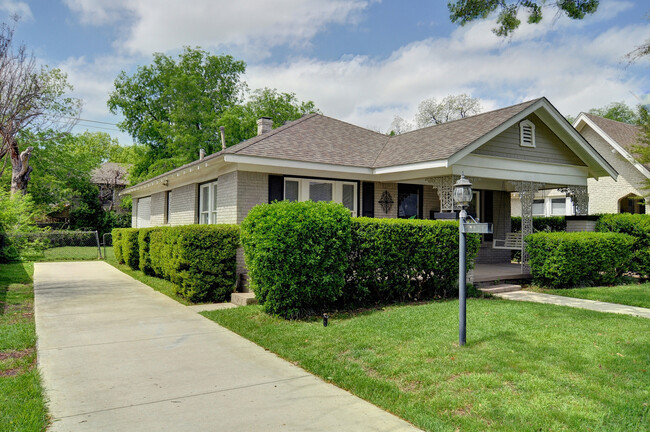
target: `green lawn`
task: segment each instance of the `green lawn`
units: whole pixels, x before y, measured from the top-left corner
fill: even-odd
[[[458,301],[447,301],[411,306],[394,306],[355,315],[334,315],[325,329],[320,321],[287,321],[267,316],[258,305],[203,313],[207,317],[325,379],[429,431],[482,431],[486,430],[531,431],[587,430],[592,431],[647,431],[650,421],[650,320],[641,318],[547,305],[499,300],[469,299],[467,344],[462,348],[458,346]]]
[[[47,423],[47,414],[39,375],[36,365],[36,339],[33,310],[33,263],[18,263],[14,264],[0,264],[0,431],[37,431],[44,430]]]
[[[162,293],[184,305],[190,305],[195,303],[190,302],[182,297],[176,294],[176,286],[172,282],[156,277],[147,275],[143,272],[138,270],[137,271],[133,270],[126,264],[118,264],[114,257],[112,247],[107,249],[108,259],[105,261],[124,273],[145,284],[157,291]]]
[[[637,284],[608,287],[597,287],[564,289],[539,289],[538,291],[544,293],[570,297],[601,301],[639,307],[650,308],[650,283]]]
[[[41,262],[44,261],[70,261],[93,260],[98,260],[98,250],[96,246],[65,246],[63,247],[58,247],[47,249],[40,253],[27,256],[28,260]],[[102,247],[102,255],[105,253]]]

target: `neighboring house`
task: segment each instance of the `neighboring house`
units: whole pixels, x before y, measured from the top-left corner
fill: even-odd
[[[642,213],[650,214],[648,199],[649,190],[644,190],[650,179],[650,164],[643,165],[636,160],[631,152],[631,148],[639,142],[640,127],[581,112],[574,122],[574,126],[581,134],[619,174],[617,179],[609,177],[588,180],[589,207],[587,212],[591,215],[606,213]],[[565,192],[556,189],[540,191],[534,196],[533,216],[557,216],[574,214],[572,201]],[[512,216],[521,216],[521,205],[517,196],[512,196]]]
[[[295,200],[336,201],[347,207],[352,215],[382,218],[443,218],[452,215],[452,185],[463,172],[472,182],[475,198],[470,212],[482,221],[494,223],[494,234],[486,236],[476,262],[510,262],[510,250],[492,250],[492,238],[502,239],[510,232],[511,192],[519,192],[528,208],[524,231],[532,231],[532,197],[537,190],[567,187],[580,201],[579,208],[586,209],[585,193],[588,178],[616,177],[617,173],[565,119],[545,97],[505,108],[395,136],[388,136],[318,114],[311,114],[272,130],[269,118],[258,120],[258,136],[126,189],[123,193],[133,196],[133,227],[202,223],[241,223],[253,206],[278,200]]]
[[[620,174],[616,182],[611,178],[604,178],[597,181],[590,179],[588,183],[589,199],[589,214],[610,213],[643,213],[650,214],[650,203],[647,196],[650,191],[642,189],[647,186],[650,179],[650,164],[643,165],[636,160],[630,151],[632,147],[639,144],[640,127],[581,112],[574,122],[574,126],[585,138]]]
[[[127,177],[130,165],[111,162],[106,162],[92,172],[91,177],[91,182],[98,185],[99,189],[99,199],[105,211],[118,210],[121,202],[120,192],[124,190],[128,184]]]

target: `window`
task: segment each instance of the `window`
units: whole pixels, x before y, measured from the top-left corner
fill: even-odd
[[[199,214],[199,224],[217,224],[217,181],[200,185]]]
[[[422,188],[420,185],[404,184],[398,184],[397,214],[398,218],[413,219],[422,217],[420,208],[422,199],[421,194]]]
[[[528,120],[523,120],[525,121],[520,122],[520,146],[525,147],[535,147],[535,126],[532,122]]]
[[[329,180],[311,179],[285,178],[284,187],[284,199],[291,201],[306,201],[310,200],[315,202],[324,201],[332,201],[343,204],[355,217],[357,214],[357,182],[350,182]]]
[[[564,198],[553,198],[551,201],[551,214],[555,216],[561,216],[566,215],[566,199]]]
[[[533,201],[532,208],[532,212],[533,216],[544,216],[544,203],[545,203],[544,199],[536,199],[534,200]]]

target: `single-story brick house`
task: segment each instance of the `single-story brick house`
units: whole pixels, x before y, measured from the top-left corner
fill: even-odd
[[[647,195],[650,191],[644,190],[650,179],[650,164],[642,164],[633,156],[631,148],[639,142],[640,127],[612,120],[586,113],[581,113],[572,124],[581,134],[619,174],[617,179],[606,177],[596,180],[592,178],[588,179],[588,187],[589,203],[588,214],[613,213],[640,213],[650,214],[650,199]],[[541,191],[536,194],[533,204],[533,216],[554,216],[573,215],[573,206],[570,198],[562,191],[555,189]],[[512,196],[512,215],[521,216],[521,206],[517,196]]]
[[[318,114],[311,114],[272,130],[269,118],[258,120],[258,136],[126,189],[123,193],[133,196],[133,227],[141,227],[201,223],[241,223],[253,206],[278,200],[331,200],[342,203],[356,216],[384,218],[437,218],[447,216],[452,212],[452,185],[463,172],[472,182],[475,196],[470,213],[482,221],[494,223],[494,235],[486,235],[477,262],[510,262],[510,250],[493,250],[491,240],[504,238],[510,230],[510,192],[517,191],[529,207],[523,233],[532,232],[531,205],[536,190],[566,187],[573,194],[581,209],[586,209],[586,191],[588,178],[617,177],[616,170],[573,128],[545,97],[512,106],[395,136],[389,136]]]

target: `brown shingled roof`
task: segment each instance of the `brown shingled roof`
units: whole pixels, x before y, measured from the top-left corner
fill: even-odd
[[[223,153],[265,157],[310,162],[360,167],[372,167],[377,156],[388,140],[389,136],[322,115],[310,114],[294,122],[289,123],[268,133],[250,139],[235,146],[227,148]]]
[[[639,126],[629,124],[609,119],[591,114],[584,113],[586,117],[587,117],[592,121],[606,134],[633,155],[632,147],[640,144],[639,138],[642,131]],[[650,169],[650,164],[643,165],[648,169]]]
[[[536,99],[513,106],[442,124],[437,125],[391,137],[319,114],[311,114],[263,135],[258,136],[227,149],[219,154],[236,154],[312,162],[370,168],[383,167],[445,159],[463,149],[539,100]]]
[[[417,130],[393,137],[376,160],[375,167],[382,167],[436,160],[447,159],[459,151],[463,149],[527,108],[540,99],[530,101],[504,108],[449,122]]]

